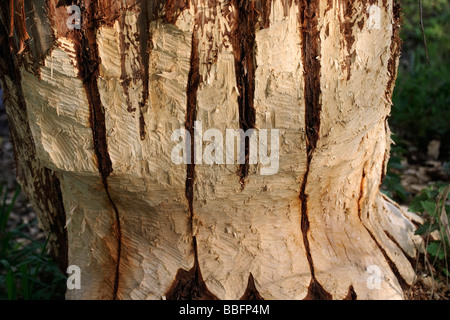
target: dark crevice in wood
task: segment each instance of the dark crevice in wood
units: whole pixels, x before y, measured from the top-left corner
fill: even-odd
[[[415,259],[406,253],[406,252],[398,242],[387,230],[383,230],[386,236],[399,248],[405,257],[409,262],[414,269],[415,263]]]
[[[230,34],[234,57],[235,65],[236,82],[239,93],[238,99],[240,128],[244,131],[255,128],[256,115],[254,106],[256,58],[255,57],[255,38],[256,26],[258,19],[258,14],[253,1],[247,0],[240,1],[234,0],[232,2],[237,11],[234,23],[233,28]],[[240,182],[243,189],[249,170],[249,138],[246,138],[245,145],[245,163],[240,165],[239,172]]]
[[[389,142],[390,144],[391,137],[389,136],[388,123],[388,117],[390,116],[386,116],[384,122],[384,126],[387,142],[388,140],[383,157],[382,166],[382,171],[380,176],[380,180],[379,189],[381,189],[382,185],[387,173],[387,168],[389,157],[390,148]]]
[[[387,253],[381,246],[376,239],[372,232],[365,226],[365,228],[367,231],[369,235],[375,243],[383,255],[394,275],[397,279],[403,291],[403,292],[407,292],[410,286],[408,284],[401,275],[397,267],[390,257],[389,257]]]
[[[303,242],[305,247],[307,258],[309,265],[312,278],[315,278],[314,268],[312,256],[310,251],[310,247],[309,243],[308,234],[310,227],[308,215],[307,200],[308,196],[305,191],[306,191],[306,187],[309,171],[309,164],[304,175],[300,193],[301,207],[301,229],[303,238]]]
[[[332,295],[325,290],[315,277],[313,277],[308,287],[308,289],[307,296],[303,299],[306,300],[332,300]]]
[[[117,239],[117,252],[113,292],[112,296],[115,301],[118,297],[118,293],[120,273],[120,265],[122,246],[122,235],[120,217],[118,210],[110,194],[107,180],[112,171],[112,163],[108,151],[106,136],[106,127],[104,110],[101,100],[97,82],[98,81],[100,60],[98,53],[97,40],[96,34],[98,26],[97,21],[97,13],[98,9],[96,1],[87,1],[84,3],[79,3],[83,20],[82,28],[79,30],[74,30],[73,35],[75,42],[76,55],[79,68],[79,76],[81,77],[86,93],[90,111],[90,123],[92,130],[94,147],[98,168],[108,200],[113,209],[115,217],[115,225],[114,227]]]
[[[300,17],[302,45],[302,58],[304,70],[304,80],[305,120],[307,141],[308,163],[311,163],[312,154],[315,149],[319,139],[321,106],[321,89],[320,85],[321,69],[320,60],[316,59],[320,54],[320,36],[318,26],[318,17],[319,5],[318,1],[308,1],[302,0],[300,6]]]
[[[195,237],[193,238],[194,250],[194,264],[193,268],[188,271],[181,269],[179,269],[176,275],[174,282],[165,295],[167,300],[218,300],[216,296],[209,291],[203,279],[200,269],[198,260],[197,247],[197,242]]]
[[[310,227],[308,215],[308,195],[306,192],[307,183],[314,151],[315,151],[319,137],[321,105],[320,99],[321,95],[320,80],[321,67],[320,62],[317,58],[320,54],[320,41],[318,25],[319,4],[319,0],[309,1],[304,0],[299,2],[299,20],[301,27],[302,59],[304,70],[304,92],[306,137],[307,161],[306,169],[301,186],[299,197],[301,201],[301,229],[308,262],[312,279],[308,288],[308,293],[305,299],[309,300],[314,299],[320,300],[333,298],[321,285],[316,279],[313,261],[309,243],[308,234]]]
[[[250,273],[248,281],[247,289],[246,290],[242,297],[241,296],[240,300],[265,300],[259,293],[255,285],[255,283],[253,275]]]
[[[198,30],[194,30],[192,36],[190,66],[188,77],[187,90],[187,104],[185,128],[190,134],[191,140],[189,145],[194,146],[194,140],[195,136],[194,131],[194,126],[197,116],[197,94],[201,79],[199,67],[199,47],[198,49],[199,40],[197,34]],[[190,161],[187,165],[187,174],[185,188],[185,194],[189,204],[189,210],[191,219],[192,221],[194,213],[193,208],[194,187],[195,177],[195,158],[194,147],[191,147]]]
[[[193,233],[194,267],[188,271],[182,269],[178,270],[176,277],[171,287],[166,294],[167,300],[215,300],[217,299],[208,289],[203,279],[200,269],[198,259],[197,239]],[[198,22],[197,18],[192,36],[190,64],[190,68],[188,76],[187,91],[187,99],[186,122],[185,126],[186,130],[190,132],[191,138],[191,146],[194,146],[194,125],[197,115],[197,93],[201,80],[199,66],[199,55]],[[194,233],[194,210],[193,206],[194,194],[195,172],[195,159],[194,148],[191,148],[191,163],[187,165],[187,174],[185,186],[185,195],[188,201],[189,211],[189,216],[191,224],[191,229]]]
[[[384,155],[383,154],[382,167],[381,165],[382,171],[380,177],[379,189],[381,189],[383,182],[386,176],[387,170],[387,168],[386,163],[388,150],[386,148]]]
[[[363,169],[361,179],[359,190],[359,194],[357,202],[358,210],[358,216],[361,221],[362,221],[362,208],[361,203],[363,198],[364,192],[364,186],[366,174],[365,169],[367,162],[366,162]]]
[[[347,295],[346,296],[343,300],[357,300],[357,295],[355,291],[353,286],[351,285],[350,284]]]
[[[150,32],[150,23],[147,5],[147,1],[143,0],[140,0],[139,5],[141,11],[138,17],[138,29],[139,35],[140,53],[141,71],[141,75],[143,82],[143,86],[142,99],[139,105],[139,125],[140,139],[145,140],[146,135],[144,113],[144,109],[148,101],[149,95],[149,66],[150,52],[152,49],[152,36]]]

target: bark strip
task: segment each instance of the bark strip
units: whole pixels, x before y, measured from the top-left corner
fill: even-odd
[[[13,50],[17,54],[23,53],[26,47],[26,41],[30,39],[26,26],[26,22],[25,7],[24,0],[9,0],[9,29],[10,28],[8,36],[9,38],[11,50]],[[16,38],[19,44],[18,49],[14,44]],[[8,5],[5,4],[6,8]]]
[[[139,123],[140,139],[145,140],[146,135],[144,115],[143,110],[148,101],[149,93],[148,87],[149,85],[149,64],[151,45],[152,45],[149,24],[150,23],[148,15],[147,1],[143,0],[140,0],[139,5],[141,12],[138,17],[138,23],[140,51],[141,67],[141,76],[143,81],[143,85],[142,100],[139,104]]]
[[[258,13],[255,7],[254,1],[246,0],[241,1],[233,0],[232,4],[237,11],[234,25],[230,35],[234,54],[236,81],[239,92],[238,100],[239,110],[239,120],[240,128],[245,131],[255,128],[255,124],[256,118],[254,104],[256,59],[255,54],[255,38],[256,26],[258,19]],[[239,174],[242,189],[245,185],[245,180],[248,175],[249,167],[249,139],[245,140],[245,163],[240,165]]]
[[[331,299],[332,297],[322,286],[316,279],[315,274],[314,265],[310,249],[308,234],[310,227],[308,215],[308,196],[306,189],[313,154],[316,148],[319,137],[321,105],[320,98],[321,94],[320,81],[320,77],[321,67],[320,62],[317,58],[320,54],[319,44],[320,38],[318,27],[319,0],[304,0],[299,2],[299,18],[301,26],[302,54],[302,59],[304,71],[304,90],[305,112],[307,163],[306,170],[304,175],[299,197],[301,201],[301,229],[308,262],[312,279],[308,288],[308,293],[305,299],[308,300],[316,299],[318,300]]]
[[[397,69],[399,57],[401,53],[401,49],[402,41],[399,32],[402,21],[401,14],[401,7],[399,3],[395,0],[393,0],[394,4],[393,9],[393,14],[392,33],[390,49],[391,55],[388,61],[388,65],[389,79],[386,89],[386,97],[388,101],[391,101],[393,90],[397,76]]]
[[[97,81],[99,74],[99,69],[100,59],[98,53],[96,34],[97,30],[97,19],[96,14],[98,10],[96,1],[87,1],[86,4],[80,3],[83,19],[83,25],[81,31],[74,31],[74,37],[79,70],[79,74],[83,82],[87,96],[90,112],[90,120],[93,136],[94,147],[98,168],[107,197],[113,209],[115,217],[115,231],[117,238],[117,252],[113,295],[113,299],[116,300],[118,295],[122,241],[122,237],[120,217],[118,210],[109,192],[107,179],[113,170],[111,160],[108,151],[106,136],[106,127],[104,110],[101,101]]]

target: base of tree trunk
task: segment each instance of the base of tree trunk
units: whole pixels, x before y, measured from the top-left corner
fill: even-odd
[[[121,1],[80,1],[82,29],[68,31],[66,7],[49,0],[46,14],[36,5],[29,20],[41,22],[32,28],[34,42],[20,53],[25,20],[16,19],[15,36],[8,38],[9,15],[2,8],[0,36],[10,40],[1,42],[0,74],[15,148],[18,176],[40,216],[42,227],[51,235],[50,246],[64,270],[69,264],[81,267],[81,289],[67,290],[67,299],[401,299],[415,277],[412,263],[422,240],[413,234],[421,218],[405,211],[378,191],[389,159],[390,132],[387,124],[399,55],[399,7],[392,1],[224,1],[142,1],[124,6]],[[261,175],[262,164],[252,164],[248,159],[242,164],[174,164],[172,132],[181,128],[194,136],[195,122],[201,122],[204,129],[279,130],[279,169],[275,175]]]

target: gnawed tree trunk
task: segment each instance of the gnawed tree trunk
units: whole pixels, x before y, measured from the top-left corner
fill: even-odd
[[[14,141],[19,179],[39,212],[43,229],[52,234],[51,246],[62,267],[75,264],[82,269],[81,289],[66,292],[69,299],[368,299],[401,298],[415,276],[411,263],[420,239],[413,236],[415,217],[405,212],[378,191],[389,156],[390,132],[387,124],[400,49],[398,34],[400,14],[398,5],[391,0],[346,1],[342,0],[254,0],[98,1],[15,0],[1,7],[1,79]],[[261,164],[251,164],[247,156],[245,164],[177,165],[171,161],[173,131],[185,127],[194,137],[194,121],[201,121],[204,129],[280,129],[279,172],[274,175],[260,175]],[[66,22],[69,17],[66,6],[73,4],[81,8],[81,29],[69,30]],[[380,7],[380,25],[371,26],[369,8],[372,4]],[[380,270],[379,289],[369,285],[372,270]]]

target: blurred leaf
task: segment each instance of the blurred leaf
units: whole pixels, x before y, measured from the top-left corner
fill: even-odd
[[[416,213],[420,213],[423,212],[424,208],[423,209],[422,203],[423,197],[417,196],[419,197],[414,198],[411,202],[410,206],[409,207],[409,211]]]
[[[432,201],[421,201],[421,205],[426,212],[431,215],[434,216],[437,214],[436,206],[436,202]]]
[[[431,227],[429,222],[425,223],[415,230],[415,235],[418,235],[425,236],[438,229],[438,228],[437,224],[433,224]]]
[[[445,256],[444,251],[442,247],[442,245],[439,241],[435,241],[435,242],[430,243],[427,248],[427,252],[433,256],[433,257],[437,257],[439,260],[443,260]]]

